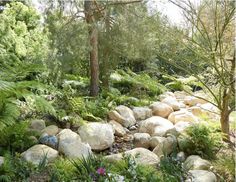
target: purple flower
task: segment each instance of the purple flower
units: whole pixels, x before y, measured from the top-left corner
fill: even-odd
[[[105,175],[106,170],[104,170],[106,169],[101,167],[97,169],[97,173],[100,175]]]

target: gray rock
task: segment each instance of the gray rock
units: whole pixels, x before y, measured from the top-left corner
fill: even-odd
[[[152,116],[152,110],[147,107],[134,107],[133,109],[134,115],[136,120],[143,120],[148,118]]]
[[[167,97],[162,100],[161,101],[161,102],[166,104],[172,107],[173,110],[176,111],[180,110],[180,104],[175,97],[170,96],[168,97]]]
[[[37,120],[32,120],[30,124],[30,128],[36,131],[40,131],[44,129],[46,127],[45,122],[44,120],[39,120],[35,119]]]
[[[152,152],[147,149],[143,148],[137,148],[124,152],[124,154],[129,155],[130,155],[136,159],[134,160],[138,163],[136,164],[151,165],[155,165],[159,164],[160,160],[158,156]],[[118,161],[122,159],[122,153],[118,153],[120,154],[114,154],[106,156],[105,158],[110,161]]]
[[[118,136],[122,137],[123,136],[127,133],[126,132],[125,128],[123,128],[123,126],[119,123],[114,120],[112,120],[108,123],[111,124],[115,132],[115,135]]]
[[[39,139],[39,142],[42,144],[44,144],[51,147],[55,149],[57,149],[58,144],[58,140],[56,136],[52,136],[47,134],[48,133],[45,133],[41,135]]]
[[[174,124],[175,124],[181,121],[192,122],[197,122],[198,120],[193,114],[185,109],[182,109],[182,110],[174,112],[169,115],[168,120],[172,122]]]
[[[212,172],[204,170],[190,170],[189,173],[189,175],[186,181],[187,182],[217,182],[217,180],[216,175]]]
[[[176,137],[172,135],[173,136],[169,136],[163,140],[161,140],[161,142],[154,148],[153,153],[154,153],[160,157],[164,155],[168,155],[170,154],[176,149],[177,145],[177,141]]]
[[[49,135],[53,135],[51,136],[56,135],[57,135],[59,131],[59,130],[58,126],[54,125],[49,125],[51,126],[48,126],[42,130],[42,133],[47,133]]]
[[[150,145],[149,143],[150,137],[151,136],[147,133],[135,133],[134,136],[134,144],[136,148],[139,147],[147,148],[148,149]]]
[[[177,132],[181,134],[182,133],[189,127],[192,125],[190,122],[181,121],[177,123],[174,125],[174,129],[175,128]]]
[[[120,123],[125,127],[128,127],[134,125],[136,123],[136,119],[135,119],[133,111],[129,108],[125,106],[121,105],[119,107],[118,105],[115,109],[122,117],[122,118],[126,119],[122,122],[124,123]]]
[[[187,96],[184,98],[184,102],[185,104],[190,106],[194,106],[198,104],[202,104],[206,103],[206,101],[202,99],[196,98],[198,97],[191,96]]]
[[[114,141],[114,132],[112,127],[110,124],[94,122],[91,122],[82,126],[78,129],[78,132],[80,136],[82,141],[89,144],[93,150],[95,150],[99,151],[104,150],[112,146],[112,145]]]
[[[135,130],[137,130],[137,127],[133,125],[134,126],[131,126],[128,128],[130,131]]]
[[[199,156],[195,155],[190,155],[192,156],[189,156],[186,160],[183,165],[185,169],[190,170],[208,170],[210,168],[211,164],[209,161],[203,159]]]
[[[124,126],[125,120],[125,118],[120,115],[117,111],[111,110],[113,111],[111,111],[108,113],[109,119],[114,120]]]
[[[184,162],[186,158],[185,153],[181,151],[182,152],[178,152],[176,157],[178,161],[183,162]]]
[[[159,116],[152,116],[152,117],[147,119],[140,122],[140,127],[139,132],[142,133],[148,133],[152,136],[164,136],[167,130],[168,130],[174,127],[172,123],[168,120]]]
[[[179,133],[175,127],[174,128],[168,129],[166,132],[165,136],[171,135],[175,135],[173,136],[178,137],[180,135],[180,131]]]
[[[91,154],[92,154],[91,148],[89,145],[89,144],[82,143],[81,140],[80,136],[76,133],[72,131],[69,129],[63,129],[57,136],[59,141],[58,150],[66,156],[70,158],[76,158],[87,157]]]
[[[172,107],[165,103],[159,102],[155,102],[151,104],[150,107],[152,110],[153,115],[158,116],[162,116],[160,117],[167,118],[170,114],[171,113],[175,111],[172,108]]]
[[[21,154],[22,157],[27,161],[37,165],[45,158],[46,158],[46,162],[51,162],[55,160],[58,156],[58,151],[55,150],[50,147],[46,146],[47,145],[37,144],[39,145],[34,145],[34,146],[30,148],[26,151]]]
[[[160,144],[163,143],[166,138],[164,137],[162,137],[154,136],[150,138],[150,146],[153,150],[156,146],[162,145]]]

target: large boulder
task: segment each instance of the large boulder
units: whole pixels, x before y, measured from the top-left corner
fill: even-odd
[[[172,122],[174,124],[175,124],[181,121],[191,122],[195,122],[199,120],[190,112],[184,109],[182,109],[182,110],[174,112],[169,115],[168,120]]]
[[[177,145],[177,140],[175,136],[171,135],[169,136],[163,140],[154,148],[153,153],[154,153],[160,157],[164,155],[168,155],[170,154],[176,149]]]
[[[167,97],[175,97],[175,94],[172,92],[168,92],[170,91],[164,93],[160,95],[159,96],[160,100],[162,100],[166,98]]]
[[[174,97],[175,96],[177,100],[184,100],[185,96],[186,98],[187,93],[183,91],[175,91],[174,93]]]
[[[177,132],[181,134],[182,133],[189,127],[191,126],[191,123],[189,122],[181,121],[177,123],[174,125],[174,126]]]
[[[201,105],[200,104],[200,108],[201,108],[203,113],[204,113],[209,117],[214,118],[218,118],[220,113],[220,110],[214,105],[210,103],[206,103]]]
[[[138,163],[136,164],[151,165],[155,165],[159,164],[160,160],[158,156],[152,152],[147,149],[143,148],[137,148],[124,152],[125,155],[130,155],[136,159],[134,160]],[[118,161],[122,159],[123,158],[123,154],[121,153],[117,154],[114,154],[106,156],[105,158],[111,161]]]
[[[147,107],[134,107],[133,110],[134,116],[136,120],[143,120],[148,118],[152,116],[152,110]]]
[[[109,121],[109,125],[110,123],[113,128],[115,132],[115,135],[118,136],[122,137],[123,136],[126,134],[126,130],[124,129],[122,125],[114,120],[110,120],[112,121]]]
[[[147,119],[140,122],[140,127],[139,132],[144,133],[148,133],[152,136],[164,136],[167,130],[168,130],[174,127],[172,123],[168,120],[159,116],[152,116],[152,117]]]
[[[212,172],[205,170],[190,170],[189,173],[189,175],[186,181],[187,182],[217,182],[217,178],[215,174]]]
[[[99,151],[104,150],[112,146],[112,145],[114,141],[114,132],[112,127],[110,124],[94,122],[92,122],[81,126],[78,130],[78,132],[80,136],[82,141],[89,144],[93,150],[95,150]]]
[[[46,125],[44,120],[40,120],[36,119],[34,121],[33,119],[30,123],[30,129],[34,130],[35,131],[39,131],[39,132],[45,128],[46,128]]]
[[[149,141],[150,145],[150,148],[153,149],[157,146],[158,146],[162,145],[160,144],[163,143],[166,138],[164,137],[154,136],[150,138],[150,143]]]
[[[160,116],[164,118],[167,118],[170,114],[171,113],[174,111],[171,106],[170,106],[167,104],[160,102],[155,102],[151,104],[150,107],[152,110],[153,115],[158,116]]]
[[[77,158],[86,157],[92,154],[91,147],[87,144],[81,142],[81,139],[79,135],[69,129],[63,129],[57,136],[59,141],[58,150],[66,156],[70,158]]]
[[[113,110],[108,113],[109,119],[114,120],[118,122],[123,126],[127,128],[135,124],[136,122],[133,111],[129,108],[125,106],[121,105],[115,108],[115,110]]]
[[[43,160],[46,158],[46,162],[51,162],[55,160],[58,156],[58,151],[53,149],[52,148],[45,145],[39,144],[33,146],[26,151],[21,154],[22,157],[27,161],[37,165]]]
[[[184,99],[184,104],[188,105],[189,106],[194,106],[198,104],[202,104],[206,103],[206,101],[202,99],[192,96],[186,96]]]
[[[180,104],[175,97],[168,96],[170,97],[167,97],[162,100],[161,101],[161,102],[166,104],[172,107],[173,110],[176,111],[180,110]]]
[[[109,112],[108,111],[108,116],[110,120],[114,120],[123,125],[124,125],[125,121],[125,118],[120,115],[117,111],[113,110]]]
[[[210,168],[211,164],[209,161],[203,159],[199,156],[195,155],[190,155],[192,156],[189,156],[186,160],[183,165],[186,170],[208,170]]]
[[[124,123],[120,123],[125,127],[126,127],[126,128],[135,124],[136,122],[136,118],[135,120],[134,114],[132,110],[126,106],[122,105],[118,106],[114,109],[124,118],[126,119],[122,122]]]
[[[193,107],[189,107],[188,110],[195,116],[200,117],[205,115],[207,113],[203,111],[200,106],[191,106]]]
[[[151,138],[149,134],[147,133],[135,133],[134,136],[134,144],[136,148],[139,147],[147,148],[148,150],[149,146],[149,139]]]
[[[42,133],[47,133],[49,135],[54,136],[52,135],[57,135],[59,131],[59,130],[58,126],[54,125],[49,125],[51,126],[48,126],[42,130]]]

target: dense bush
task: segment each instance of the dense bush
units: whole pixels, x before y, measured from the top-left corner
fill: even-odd
[[[51,167],[50,174],[51,181],[56,181],[60,182],[61,181],[65,182],[69,182],[75,179],[76,175],[75,171],[76,169],[74,165],[67,159],[60,158],[54,162]]]
[[[22,152],[25,150],[26,150],[34,144],[35,144],[35,140],[31,137],[38,134],[34,132],[29,130],[27,122],[21,122],[15,124],[10,127],[8,127],[4,128],[1,132],[0,139],[0,154],[2,154],[7,151],[13,152]]]
[[[113,87],[119,89],[122,94],[127,94],[131,96],[135,96],[139,98],[141,98],[144,96],[148,96],[152,97],[160,95],[162,92],[166,90],[166,88],[155,80],[146,74],[137,74],[131,71],[128,71],[126,72],[122,70],[118,70],[111,75],[111,80]]]
[[[228,182],[235,181],[235,156],[234,152],[236,151],[229,149],[223,149],[223,151],[218,152],[217,157],[216,159],[212,161],[213,166],[215,171],[215,173],[217,173],[221,180],[221,181]]]
[[[218,130],[218,128],[210,127],[203,124],[195,124],[188,128],[187,127],[186,133],[185,133],[180,136],[180,148],[189,155],[193,155],[194,154],[202,156],[202,157],[207,159],[211,159],[215,157],[216,153],[220,148],[222,145],[221,138],[221,134]]]
[[[0,181],[4,182],[19,181],[27,181],[27,180],[30,176],[36,169],[36,167],[30,163],[26,162],[27,161],[22,160],[20,156],[16,156],[14,157],[8,154],[6,154],[4,159],[4,163],[0,168]]]
[[[173,156],[165,156],[161,159],[160,166],[161,174],[163,181],[168,181],[173,182],[184,181],[185,177],[187,176],[187,172],[183,169],[181,162],[176,159],[176,156],[172,155]]]

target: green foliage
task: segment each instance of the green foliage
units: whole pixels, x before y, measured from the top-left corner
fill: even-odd
[[[110,166],[112,172],[123,176],[125,177],[125,181],[146,182],[151,182],[160,181],[160,175],[157,170],[157,169],[151,166],[142,165],[138,165],[133,157],[129,155],[124,155],[122,160],[114,163],[112,163],[111,168]]]
[[[33,8],[27,6],[19,2],[12,2],[6,6],[5,10],[0,14],[0,22],[1,26],[0,31],[0,37],[4,37],[0,41],[0,57],[1,69],[6,69],[11,70],[11,68],[15,68],[18,66],[22,67],[23,65],[26,70],[30,70],[26,67],[32,68],[33,64],[42,64],[46,57],[48,49],[47,44],[48,44],[47,33],[43,31],[42,27],[40,25],[40,17]]]
[[[109,111],[108,106],[108,104],[106,100],[100,97],[95,98],[89,97],[75,97],[69,99],[69,105],[72,111],[78,114],[84,119],[90,121],[99,121],[102,119],[100,118],[105,118],[108,111]]]
[[[160,169],[162,173],[162,179],[163,181],[172,182],[184,181],[185,178],[187,174],[188,173],[184,170],[180,161],[176,160],[176,158],[173,154],[172,156],[164,156],[161,160],[160,165]]]
[[[213,163],[214,168],[220,177],[221,179],[221,181],[230,182],[230,181],[234,181],[235,177],[235,157],[234,152],[220,152],[219,156],[218,154],[216,160],[212,161]]]
[[[20,155],[14,156],[12,156],[8,154],[9,155],[6,155],[4,159],[4,163],[0,168],[0,181],[6,182],[17,181],[27,181],[27,180],[30,176],[31,173],[36,170],[36,167],[32,164],[25,161],[21,159]]]
[[[168,80],[170,80],[165,85],[167,88],[173,91],[180,91],[185,90],[190,92],[193,91],[198,88],[202,88],[203,86],[195,77],[191,76],[184,78],[182,77],[178,78],[173,77],[175,76],[166,75],[162,75],[163,79]]]
[[[222,142],[221,137],[222,139],[221,133],[220,133],[218,128],[209,127],[204,124],[195,124],[188,128],[187,127],[186,133],[181,135],[181,149],[189,155],[195,155],[193,154],[199,155],[204,158],[209,159],[215,158],[216,153],[222,145]]]
[[[9,127],[4,128],[1,132],[0,139],[0,154],[3,154],[6,150],[13,152],[22,152],[32,146],[36,142],[30,137],[38,134],[34,132],[33,132],[28,129],[28,123],[26,122],[19,122],[21,123],[16,123]]]
[[[98,182],[109,181],[113,182],[112,177],[111,175],[108,175],[109,169],[107,168],[105,168],[104,160],[101,158],[91,155],[90,155],[86,158],[82,157],[82,158],[76,161],[72,161],[73,166],[76,168],[75,175],[76,173],[76,180],[87,182],[98,181]]]
[[[111,80],[113,84],[113,87],[119,89],[122,94],[128,94],[132,96],[137,96],[135,97],[141,98],[146,95],[150,96],[151,97],[157,96],[164,92],[166,89],[165,87],[152,78],[146,74],[135,74],[134,72],[130,71],[126,72],[122,70],[118,70],[111,75]]]
[[[59,158],[61,159],[58,159],[53,163],[51,167],[52,169],[50,171],[51,181],[65,182],[69,182],[73,180],[76,176],[75,173],[76,169],[72,163],[67,159]]]

